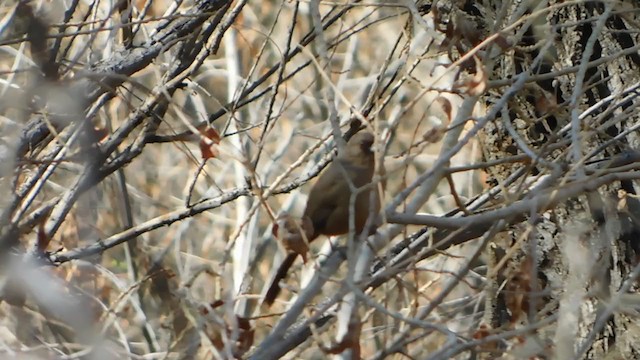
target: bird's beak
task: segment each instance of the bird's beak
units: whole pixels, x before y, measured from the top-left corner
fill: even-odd
[[[361,148],[364,153],[369,154],[376,152],[374,151],[376,150],[373,142],[366,141],[366,142],[361,143]]]
[[[373,154],[373,153],[380,152],[384,151],[384,146],[382,143],[378,142],[379,143],[373,143],[366,147],[366,149],[364,149],[365,152]]]

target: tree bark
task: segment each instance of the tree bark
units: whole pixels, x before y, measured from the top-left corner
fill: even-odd
[[[459,2],[448,14],[454,21],[453,27],[461,36],[454,50],[470,51],[476,44],[473,38],[465,37],[464,28],[471,24],[488,36],[502,28],[497,41],[482,50],[490,88],[485,98],[488,109],[496,105],[519,74],[528,73],[526,82],[481,132],[484,159],[490,161],[525,154],[530,156],[524,163],[492,167],[488,171],[491,185],[504,183],[517,168],[526,168],[528,177],[543,179],[557,171],[562,172],[556,184],[598,176],[587,170],[590,163],[620,158],[638,148],[638,116],[636,108],[640,102],[634,88],[640,79],[638,45],[638,14],[629,11],[633,5],[623,2],[614,4],[599,1],[569,2],[560,1],[511,3],[500,1]],[[557,358],[638,358],[640,347],[636,326],[623,309],[637,302],[631,293],[637,286],[634,270],[638,263],[638,202],[635,197],[637,181],[625,180],[612,183],[567,201],[549,211],[531,215],[526,223],[511,229],[509,235],[513,243],[523,240],[522,251],[512,263],[516,273],[532,275],[528,285],[528,306],[520,306],[525,321],[508,304],[513,295],[503,291],[498,297],[506,299],[513,323],[533,323],[554,314],[558,315],[553,344],[548,337],[545,345],[554,349]],[[525,290],[524,284],[518,282],[512,268],[502,274],[516,292]],[[491,58],[492,50],[500,55]]]

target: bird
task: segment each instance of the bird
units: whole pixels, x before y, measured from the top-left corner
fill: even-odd
[[[276,218],[272,228],[272,233],[276,239],[280,242],[288,253],[301,255],[305,263],[307,262],[308,244],[309,240],[313,234],[313,226],[309,217],[297,218],[287,213],[283,213]]]
[[[278,237],[305,241],[303,246],[298,242],[292,246],[291,240],[288,244],[282,243],[289,253],[278,269],[262,303],[271,306],[280,292],[279,282],[286,277],[288,271],[299,254],[306,260],[306,253],[308,249],[308,243],[316,239],[321,235],[332,236],[345,234],[349,232],[349,224],[351,213],[350,201],[353,190],[369,185],[372,180],[375,170],[375,159],[372,147],[374,143],[374,135],[367,131],[362,131],[355,134],[349,139],[343,152],[338,155],[320,176],[310,191],[303,217],[296,222],[288,218],[281,218],[280,224],[276,221],[277,227],[273,234],[280,233],[283,224],[300,224],[296,226],[287,226],[287,233]],[[362,233],[370,215],[376,216],[380,208],[378,191],[371,185],[368,189],[358,192],[353,205],[355,229],[356,234]],[[369,235],[374,233],[376,229],[376,223],[371,221],[367,229]],[[293,229],[293,235],[289,230]]]

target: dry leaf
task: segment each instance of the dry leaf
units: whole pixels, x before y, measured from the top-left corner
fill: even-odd
[[[487,87],[487,81],[488,81],[486,72],[482,63],[478,57],[474,56],[476,70],[475,74],[471,77],[467,77],[462,79],[458,81],[453,85],[453,89],[472,96],[477,96],[481,95],[486,91]]]
[[[219,144],[221,139],[219,133],[215,129],[211,127],[207,127],[206,129],[201,129],[200,132],[202,136],[199,142],[199,146],[201,151],[202,159],[205,160],[217,157],[219,154],[218,150],[213,146]]]

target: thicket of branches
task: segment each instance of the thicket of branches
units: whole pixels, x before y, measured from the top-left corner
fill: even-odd
[[[0,143],[1,351],[7,355],[72,358],[323,358],[332,355],[348,358],[578,358],[606,353],[631,358],[640,347],[632,316],[636,311],[638,204],[634,185],[639,176],[637,90],[640,85],[637,3],[625,1],[455,1],[378,3],[298,1],[53,1],[4,2],[0,6]],[[335,154],[335,144],[364,128],[376,136],[377,183],[386,185],[378,232],[364,241],[352,235],[314,241],[311,262],[295,266],[274,306],[261,305],[264,289],[284,253],[271,234],[272,221],[279,213],[302,214],[308,189]]]

